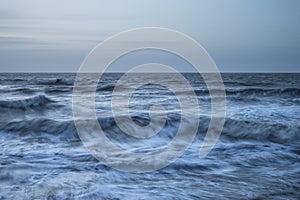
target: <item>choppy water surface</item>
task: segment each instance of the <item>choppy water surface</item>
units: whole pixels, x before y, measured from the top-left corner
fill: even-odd
[[[300,199],[300,74],[223,74],[227,97],[227,111],[226,122],[220,139],[215,147],[204,160],[198,160],[199,149],[209,123],[210,101],[209,94],[201,77],[195,74],[184,74],[194,89],[199,101],[201,112],[200,124],[195,141],[179,160],[165,168],[151,173],[135,174],[121,172],[107,167],[91,156],[83,146],[77,135],[72,116],[72,90],[75,74],[0,74],[0,199],[196,199]],[[131,99],[130,103],[131,113],[139,123],[148,123],[147,113],[151,104],[162,103],[170,114],[165,127],[159,135],[149,140],[141,140],[128,137],[117,127],[111,114],[110,99],[114,87],[121,74],[106,74],[98,85],[96,98],[97,116],[108,137],[121,147],[152,150],[170,142],[180,122],[178,114],[180,110],[176,97],[170,91],[156,85],[147,85],[138,89]],[[139,74],[134,81],[142,81],[145,77],[152,78],[154,83],[159,77],[176,85],[179,95],[187,95],[184,86],[172,81],[172,74],[157,75],[151,74]],[[194,116],[186,116],[192,123]],[[124,92],[130,86],[124,84]]]

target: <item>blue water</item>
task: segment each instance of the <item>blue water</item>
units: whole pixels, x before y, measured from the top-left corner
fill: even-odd
[[[72,110],[72,93],[75,74],[0,74],[0,199],[212,199],[300,199],[300,74],[222,74],[227,94],[227,113],[225,125],[220,139],[212,151],[203,160],[198,158],[200,146],[209,124],[210,108],[210,97],[205,84],[198,74],[184,74],[196,93],[201,111],[200,123],[197,135],[193,143],[179,159],[167,167],[153,172],[138,174],[123,172],[109,168],[89,154],[78,137],[74,124]],[[111,112],[110,102],[113,89],[121,74],[106,74],[97,86],[96,105],[98,120],[111,140],[123,148],[133,148],[142,149],[146,146],[149,151],[154,150],[159,146],[169,143],[179,125],[179,105],[173,93],[156,85],[148,85],[137,90],[130,102],[130,112],[140,124],[148,124],[147,114],[150,104],[162,103],[169,112],[166,128],[151,140],[141,140],[128,137],[117,127]],[[172,80],[172,74],[138,74],[133,81],[141,82],[146,77],[152,79],[154,83],[159,79]],[[183,85],[173,81],[179,94],[184,96],[188,94]],[[194,116],[189,116],[188,120],[193,122]],[[129,85],[124,85],[124,93]]]

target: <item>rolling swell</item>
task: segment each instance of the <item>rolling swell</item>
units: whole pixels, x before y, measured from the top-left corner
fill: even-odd
[[[286,97],[300,97],[300,89],[298,88],[282,88],[278,89],[278,88],[273,89],[261,88],[248,88],[244,89],[226,90],[226,94],[229,95],[237,95],[254,96],[269,96]]]
[[[47,103],[54,102],[54,101],[42,94],[40,94],[32,97],[18,100],[1,100],[0,103],[0,107],[4,108],[13,109],[24,109],[37,107],[46,105]]]
[[[35,84],[40,85],[73,85],[74,81],[73,79],[59,78],[48,78],[46,79],[37,79],[35,82]]]
[[[13,133],[21,135],[26,135],[30,134],[41,135],[46,134],[55,135],[59,135],[66,138],[70,136],[69,134],[76,134],[75,126],[74,125],[73,121],[69,120],[70,121],[59,121],[51,119],[43,118],[38,118],[34,119],[18,121],[13,121],[6,124],[2,125],[1,130],[8,133]]]
[[[222,133],[221,137],[226,140],[233,142],[237,140],[269,141],[279,143],[292,142],[300,139],[300,126],[294,126],[282,124],[261,122],[257,121],[239,120],[227,118]],[[58,120],[43,118],[38,118],[34,119],[9,122],[0,126],[1,130],[7,133],[13,133],[21,135],[34,134],[41,135],[45,134],[56,135],[66,139],[71,137],[78,138],[76,128],[73,120]],[[108,135],[110,139],[121,141],[138,142],[138,138],[131,141],[129,136],[122,133],[115,122],[114,118],[110,117],[104,118],[97,118],[102,128]],[[169,118],[164,128],[158,137],[164,140],[172,139],[178,128],[179,127],[180,119]],[[198,137],[203,138],[203,137],[207,130],[209,122],[209,118],[202,118],[198,130]],[[147,124],[149,120],[145,118],[139,118],[139,123]]]
[[[230,119],[226,119],[224,127],[222,133],[226,138],[233,139],[249,140],[260,141],[270,141],[279,143],[292,142],[300,139],[300,125],[290,125],[275,123],[269,123],[258,121],[242,120]]]
[[[250,88],[236,89],[228,88],[230,89],[226,89],[226,95],[229,97],[243,96],[246,98],[253,96],[256,97],[266,97],[270,96],[277,97],[300,97],[300,88]],[[209,95],[209,91],[206,89],[196,89],[195,92],[198,96],[207,95]],[[222,90],[214,90],[215,93],[218,94],[218,92],[222,92]]]

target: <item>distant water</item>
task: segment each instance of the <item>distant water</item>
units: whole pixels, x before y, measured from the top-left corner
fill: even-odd
[[[0,74],[0,199],[211,199],[300,199],[300,74],[223,74],[227,97],[227,111],[226,122],[220,139],[214,149],[202,160],[198,159],[199,149],[209,122],[210,98],[204,82],[197,74],[183,74],[190,82],[196,93],[199,101],[201,112],[200,124],[197,136],[194,142],[181,158],[167,167],[151,173],[133,174],[122,172],[106,167],[90,155],[83,146],[76,132],[72,116],[72,90],[75,74]],[[179,107],[175,96],[169,91],[156,85],[147,85],[138,89],[132,97],[130,104],[131,111],[139,123],[148,123],[147,113],[150,104],[162,103],[170,113],[165,129],[152,140],[140,140],[126,137],[116,125],[111,114],[110,99],[114,86],[122,74],[106,74],[98,85],[96,98],[97,116],[108,137],[123,148],[142,148],[146,146],[154,149],[169,142],[179,125]],[[152,74],[138,74],[135,81],[142,81],[144,77],[151,78],[155,84],[157,77],[172,81],[172,73],[159,76]],[[181,95],[187,95],[184,87],[178,83],[173,82]],[[193,115],[187,120],[194,121]],[[128,86],[124,85],[124,93]]]

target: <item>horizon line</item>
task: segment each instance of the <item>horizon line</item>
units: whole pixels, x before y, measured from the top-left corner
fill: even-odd
[[[246,73],[244,74],[253,73],[257,73],[255,74],[264,73],[275,73],[273,74],[280,73],[300,73],[300,71],[226,71],[224,72],[220,71],[221,74],[232,73],[239,73],[241,74]],[[0,74],[7,73],[12,73],[10,74],[17,73],[55,73],[59,74],[60,73],[64,73],[75,74],[80,72],[68,71],[29,71],[0,71]],[[173,74],[169,72],[134,72],[118,71],[114,71],[112,72],[104,72],[110,74],[116,73],[114,74],[129,73],[133,74],[150,73],[164,73]],[[198,74],[198,72],[183,71],[178,73],[185,73]],[[83,74],[97,73],[99,72],[84,72]],[[212,72],[202,72],[205,73],[214,73]]]

